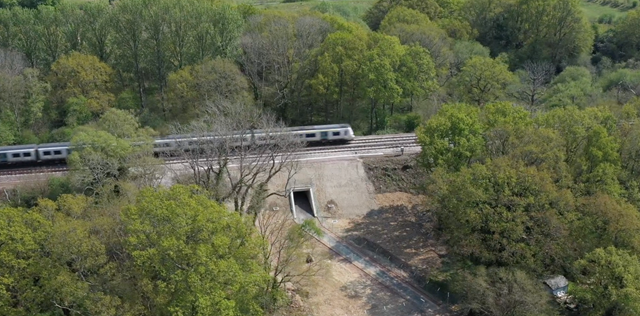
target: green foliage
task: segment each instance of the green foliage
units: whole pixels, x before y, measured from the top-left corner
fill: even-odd
[[[271,281],[269,271],[265,271],[260,256],[260,247],[264,244],[249,220],[236,213],[230,212],[201,194],[197,188],[177,185],[169,189],[144,189],[132,203],[124,199],[112,199],[107,202],[80,195],[59,195],[56,201],[40,199],[32,209],[0,207],[0,314],[5,315],[64,315],[70,313],[115,316],[187,314],[227,315],[262,315],[270,296],[282,296],[281,290],[266,291]]]
[[[322,237],[324,233],[322,231],[320,227],[318,227],[315,221],[311,219],[306,219],[302,224],[301,228],[306,232],[319,237]]]
[[[418,141],[422,147],[422,151],[420,159],[427,169],[431,169],[441,167],[452,170],[459,170],[463,167],[469,165],[481,152],[484,145],[484,141],[482,136],[483,128],[480,121],[478,108],[465,104],[449,104],[443,106],[437,114],[429,120],[417,130]]]
[[[135,176],[131,169],[135,168],[139,171],[147,165],[153,165],[151,139],[149,130],[140,128],[137,119],[130,114],[121,110],[111,109],[100,118],[95,127],[82,127],[77,130],[71,141],[74,150],[68,159],[68,164],[73,171],[72,176],[76,184],[86,193],[95,193],[108,184],[129,179]]]
[[[540,285],[539,281],[521,270],[510,268],[492,268],[478,267],[470,273],[465,273],[456,277],[454,289],[460,293],[467,309],[476,313],[491,315],[534,316],[539,315],[557,315],[549,295]]]
[[[633,58],[638,56],[638,51],[640,47],[640,35],[637,31],[640,26],[640,9],[636,9],[629,11],[625,17],[620,19],[616,25],[614,30],[613,41],[619,51],[620,51],[622,59],[625,60],[629,58]]]
[[[113,106],[115,98],[111,91],[114,72],[108,65],[100,61],[97,57],[74,52],[56,60],[51,67],[51,72],[48,79],[52,91],[51,100],[58,109],[60,117],[68,121],[67,125],[72,126],[85,124],[92,118],[96,118]]]
[[[599,248],[589,253],[582,259],[576,262],[574,267],[577,272],[577,280],[578,286],[574,287],[575,295],[584,306],[580,314],[589,315],[612,315],[628,316],[640,314],[640,266],[638,257],[626,251],[611,247]]]
[[[482,106],[490,102],[496,101],[504,95],[507,87],[514,79],[512,73],[508,70],[508,66],[500,61],[485,57],[472,57],[464,63],[455,81],[457,91],[462,96],[464,100]]]
[[[7,145],[15,143],[24,143],[29,140],[28,136],[30,131],[37,130],[37,124],[42,117],[46,94],[50,87],[39,79],[39,71],[35,69],[27,68],[25,69],[17,70],[15,74],[8,71],[0,71],[0,127],[0,135],[4,135],[0,140],[0,144]]]
[[[366,13],[363,18],[370,28],[372,30],[377,31],[385,17],[396,8],[400,7],[404,7],[415,10],[426,15],[432,20],[438,19],[442,14],[442,8],[437,1],[431,0],[424,1],[422,0],[378,0]]]
[[[598,92],[597,87],[594,86],[592,76],[587,68],[571,66],[566,69],[552,81],[547,96],[543,102],[549,107],[560,107],[573,105],[584,108],[590,104],[594,95]]]
[[[165,120],[169,121],[174,120],[181,122],[188,122],[206,112],[208,105],[224,102],[249,104],[252,102],[249,89],[249,83],[235,63],[227,59],[206,60],[204,63],[185,67],[176,72],[169,74],[167,88],[168,107]]]
[[[354,5],[350,3],[339,3],[323,1],[311,8],[312,11],[317,11],[323,13],[337,15],[349,21],[359,22],[362,23],[361,17],[365,11],[363,7]]]
[[[578,200],[577,210],[582,214],[577,223],[577,228],[574,232],[575,238],[581,245],[581,249],[585,253],[596,248],[605,248],[609,246],[613,246],[620,249],[630,250],[634,253],[639,253],[640,249],[640,239],[635,232],[640,226],[640,215],[634,206],[619,198],[614,197],[605,193],[597,193],[592,196],[584,197]]]
[[[564,193],[554,184],[551,176],[532,167],[525,167],[521,163],[502,158],[463,168],[458,173],[447,173],[440,169],[434,176],[434,183],[429,190],[434,197],[438,206],[436,212],[440,226],[447,233],[447,241],[453,253],[476,264],[492,266],[519,266],[528,271],[542,272],[548,269],[561,268],[552,264],[567,264],[572,255],[565,250],[568,230],[566,214],[571,211],[572,197]],[[544,252],[544,256],[537,255]]]
[[[419,114],[413,113],[408,113],[406,114],[396,114],[392,115],[387,118],[387,128],[393,131],[404,133],[410,133],[415,131],[422,122],[422,118]]]
[[[618,141],[614,135],[615,131],[615,119],[609,111],[598,108],[589,108],[585,110],[580,110],[575,107],[568,107],[553,110],[540,117],[539,122],[542,126],[556,129],[564,141],[565,160],[574,178],[590,183],[589,174],[593,173],[605,164],[615,167],[620,166],[620,157],[618,151],[619,146]]]
[[[400,6],[392,10],[385,18],[382,22],[380,31],[386,34],[398,37],[403,45],[418,45],[428,50],[434,63],[436,70],[440,73],[446,72],[451,58],[451,40],[444,31],[435,23],[430,21],[428,16],[417,11]],[[417,85],[425,80],[416,80]]]
[[[151,314],[180,314],[191,313],[217,315],[262,315],[258,298],[263,292],[269,278],[256,261],[260,241],[254,237],[251,225],[238,214],[227,210],[197,192],[197,188],[176,185],[169,189],[147,189],[142,191],[135,204],[125,210],[123,214],[123,221],[127,233],[126,248],[132,256],[132,263],[140,278],[142,295],[148,299],[148,307]]]
[[[547,61],[558,67],[568,64],[582,55],[589,52],[593,43],[594,34],[580,7],[580,0],[537,0],[497,1],[482,0],[478,1],[467,1],[463,10],[468,18],[472,27],[478,32],[478,41],[491,49],[494,56],[507,51],[511,56],[511,65],[517,67],[527,60],[536,61]]]

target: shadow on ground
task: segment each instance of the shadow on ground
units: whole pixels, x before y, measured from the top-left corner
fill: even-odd
[[[446,254],[445,249],[437,240],[435,233],[435,224],[432,216],[428,213],[423,211],[421,205],[415,205],[410,208],[404,205],[394,205],[372,210],[345,231],[345,237],[368,251],[373,252],[390,260],[389,256],[396,257],[396,261],[401,261],[409,265],[413,271],[428,276],[431,270],[439,268],[441,264],[440,255]]]
[[[347,296],[351,298],[365,298],[367,305],[369,306],[366,312],[367,315],[380,316],[389,316],[404,315],[409,316],[418,315],[422,315],[417,307],[410,303],[398,298],[394,293],[387,290],[376,290],[377,286],[372,286],[371,281],[362,279],[351,281],[341,287],[341,291]]]

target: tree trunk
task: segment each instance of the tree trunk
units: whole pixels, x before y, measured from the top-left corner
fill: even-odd
[[[375,101],[372,97],[371,99],[370,112],[370,119],[369,134],[373,134],[373,126],[375,105]]]

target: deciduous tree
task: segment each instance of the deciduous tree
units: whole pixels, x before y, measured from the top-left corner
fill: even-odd
[[[266,196],[278,194],[284,196],[290,180],[298,169],[294,160],[296,151],[302,146],[302,141],[296,136],[289,133],[279,133],[285,126],[273,116],[254,107],[241,104],[224,103],[210,104],[206,117],[187,125],[179,125],[175,128],[176,134],[191,134],[202,138],[194,141],[179,143],[179,150],[188,164],[190,171],[190,181],[209,191],[213,199],[221,203],[233,203],[235,212],[244,213],[257,210],[251,198],[255,194]],[[267,186],[273,178],[281,174],[286,180],[285,187],[268,191]],[[259,137],[254,133],[258,130],[265,135]]]
[[[481,266],[476,268],[470,273],[464,273],[458,277],[455,283],[456,291],[462,295],[463,305],[470,311],[486,315],[497,316],[524,316],[547,315],[558,315],[553,306],[550,297],[537,280],[523,271],[515,268],[501,267],[486,268]]]
[[[52,65],[48,80],[52,88],[51,95],[51,100],[57,105],[61,118],[65,118],[69,114],[65,112],[64,105],[68,102],[70,98],[83,98],[87,101],[83,104],[93,116],[97,117],[102,114],[114,105],[115,97],[111,92],[114,73],[112,69],[107,65],[94,56],[74,52],[60,58]]]
[[[574,266],[577,273],[577,286],[573,288],[576,296],[582,305],[581,314],[590,315],[601,315],[605,314],[627,316],[635,315],[640,313],[640,266],[638,257],[626,251],[611,247],[599,248],[589,253],[582,259],[576,262]]]
[[[141,192],[135,204],[127,208],[122,215],[127,235],[126,248],[132,257],[132,263],[138,275],[139,289],[146,302],[146,309],[152,314],[262,315],[261,299],[270,277],[258,263],[260,241],[256,236],[250,222],[236,213],[229,212],[200,192],[198,188],[176,185],[168,189],[146,189]]]
[[[440,167],[453,170],[458,170],[463,167],[469,165],[473,160],[478,158],[481,153],[485,143],[482,135],[483,129],[479,116],[479,110],[471,105],[463,104],[448,104],[443,106],[437,114],[429,120],[417,130],[418,141],[422,147],[421,160],[424,165],[429,169]]]
[[[500,61],[485,57],[473,57],[466,61],[460,72],[455,79],[456,88],[464,100],[477,104],[479,106],[484,106],[486,103],[495,101],[499,99],[505,94],[506,88],[514,79],[512,73],[508,70],[508,66]]]

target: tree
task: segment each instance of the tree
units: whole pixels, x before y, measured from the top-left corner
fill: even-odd
[[[397,38],[377,33],[370,33],[368,43],[368,50],[365,52],[362,65],[364,97],[367,99],[370,105],[369,110],[369,135],[378,130],[383,129],[386,122],[387,107],[401,100],[402,89],[399,84],[397,69],[399,68],[404,49]],[[378,110],[379,105],[382,105],[382,111]]]
[[[532,109],[539,104],[546,94],[547,86],[549,84],[554,73],[554,68],[552,64],[547,62],[534,62],[528,61],[523,64],[523,69],[516,72],[516,76],[518,77],[520,82],[516,86],[514,90],[511,94],[518,100],[522,102]]]
[[[484,135],[486,146],[486,151],[489,157],[494,158],[511,154],[518,146],[522,137],[524,132],[533,125],[533,121],[530,117],[530,113],[521,107],[515,106],[508,102],[489,103],[482,111],[481,116],[485,130]]]
[[[454,289],[460,294],[466,308],[470,311],[484,315],[499,316],[523,316],[546,315],[556,315],[557,313],[554,309],[548,293],[542,288],[537,280],[521,270],[512,268],[495,267],[487,268],[481,266],[474,269],[471,273],[465,272],[455,280]]]
[[[456,173],[447,173],[443,169],[434,174],[434,183],[428,188],[433,195],[438,222],[452,252],[462,261],[469,261],[476,265],[517,267],[532,273],[545,273],[566,267],[572,262],[576,254],[567,250],[567,245],[570,241],[568,221],[573,215],[572,211],[573,195],[559,189],[553,181],[552,176],[546,172],[532,167],[525,167],[522,163],[504,158],[488,160],[484,165],[477,163],[462,169]]]
[[[156,163],[152,157],[152,145],[149,130],[140,128],[138,121],[130,114],[121,110],[111,109],[104,114],[97,123],[96,127],[85,127],[79,128],[71,140],[73,151],[68,160],[74,182],[86,193],[96,194],[103,186],[135,178],[141,174],[147,174],[155,178],[156,175],[145,172],[147,168],[152,168]]]
[[[34,295],[33,283],[40,273],[37,260],[42,256],[41,247],[49,234],[52,225],[36,212],[28,212],[23,209],[0,207],[0,245],[0,275],[0,313],[7,315],[25,315],[37,313],[39,308],[35,303],[41,300],[38,295]]]
[[[235,212],[246,213],[257,208],[252,203],[251,196],[264,194],[265,198],[272,195],[287,195],[287,185],[297,170],[297,165],[294,160],[296,151],[302,146],[302,141],[297,137],[289,133],[279,133],[285,126],[271,115],[251,106],[229,103],[211,104],[205,117],[188,125],[179,125],[175,127],[176,134],[190,134],[201,138],[188,143],[182,142],[179,146],[190,146],[186,148],[179,148],[183,159],[187,161],[191,174],[190,181],[209,191],[213,199],[220,203],[233,202]],[[267,186],[276,176],[285,177],[285,187],[269,192]],[[254,132],[260,130],[265,136],[257,137]],[[254,141],[263,141],[262,145],[255,145]]]
[[[67,51],[67,45],[64,33],[64,28],[65,18],[57,8],[49,6],[39,6],[37,10],[36,19],[38,26],[37,28],[39,37],[44,54],[44,65],[48,67]]]
[[[246,104],[252,104],[249,83],[236,64],[232,60],[220,59],[208,60],[200,64],[186,67],[169,75],[168,80],[168,100],[167,119],[172,118],[179,122],[185,123],[196,117],[203,115],[209,103],[218,103],[223,102]]]
[[[490,54],[489,49],[483,46],[479,43],[474,41],[457,41],[453,44],[452,51],[453,55],[450,61],[449,70],[449,76],[446,77],[447,80],[454,77],[459,73],[466,62],[471,58],[476,56],[489,58]]]
[[[429,0],[425,1],[417,0],[378,0],[366,13],[363,19],[372,31],[377,31],[383,21],[389,12],[396,8],[401,6],[418,11],[428,16],[430,20],[435,20],[442,14],[442,9],[437,1]]]
[[[511,57],[511,67],[517,67],[527,60],[539,62],[550,62],[559,70],[590,50],[593,43],[593,32],[580,7],[580,2],[576,0],[534,0],[500,1],[484,0],[467,2],[463,11],[474,28],[478,31],[478,40],[484,45],[490,48],[493,55],[498,55],[503,52],[509,53]]]
[[[398,84],[402,90],[402,97],[409,100],[409,107],[408,111],[412,111],[414,104],[414,99],[418,99],[426,97],[432,92],[437,89],[436,72],[433,61],[429,55],[429,51],[421,47],[413,45],[405,48],[405,52],[401,58],[398,70]],[[392,103],[390,114],[392,117],[394,114],[394,108]]]
[[[623,104],[630,100],[632,97],[636,97],[640,95],[640,71],[636,71],[629,69],[619,69],[603,77],[601,84],[604,91],[615,91],[616,99],[619,104]]]
[[[144,55],[146,52],[144,46],[144,30],[145,26],[142,17],[146,6],[144,0],[129,0],[117,2],[113,12],[112,31],[114,43],[118,49],[114,51],[115,68],[122,74],[132,73],[136,91],[142,108],[146,108],[146,82],[149,75],[145,72]]]
[[[157,315],[180,314],[234,315],[262,315],[262,309],[259,303],[269,280],[269,276],[258,263],[260,240],[256,238],[251,223],[236,213],[231,213],[199,192],[199,188],[176,185],[168,189],[146,189],[141,192],[135,204],[125,209],[122,215],[126,233],[126,248],[132,257],[132,263],[137,275],[138,285],[149,313]]]
[[[489,102],[496,101],[504,95],[507,85],[513,81],[513,75],[508,69],[507,65],[497,60],[486,57],[473,57],[466,61],[460,72],[455,79],[458,91],[466,101],[482,106]]]
[[[636,57],[638,53],[638,49],[640,48],[640,35],[636,31],[640,25],[640,9],[636,9],[628,12],[626,16],[622,18],[615,26],[613,36],[613,40],[621,54],[621,59],[625,60],[627,59]]]
[[[256,216],[256,225],[259,233],[265,241],[261,246],[262,258],[265,269],[271,276],[269,291],[274,291],[279,289],[284,284],[288,282],[293,282],[298,283],[304,279],[315,275],[320,270],[319,261],[304,264],[307,257],[313,253],[306,250],[312,238],[311,234],[322,236],[322,231],[311,221],[306,221],[302,224],[293,223],[288,212],[267,210],[263,210]],[[304,268],[299,270],[299,264],[303,264]]]
[[[277,113],[285,120],[289,119],[287,116],[293,102],[294,92],[302,90],[302,79],[296,76],[306,74],[307,61],[311,56],[311,51],[322,44],[331,31],[331,27],[329,23],[319,18],[277,13],[249,16],[247,31],[242,37],[240,45],[244,53],[240,58],[243,70],[250,80],[256,100]]]
[[[83,98],[87,101],[84,104],[93,117],[97,117],[104,113],[115,104],[115,96],[111,93],[113,76],[113,70],[107,65],[94,56],[74,52],[60,58],[52,65],[48,80],[51,86],[52,90],[51,100],[57,105],[61,118],[65,118],[70,113],[65,113],[63,106],[72,98]]]
[[[362,74],[361,70],[364,52],[366,48],[367,34],[361,31],[352,33],[339,31],[329,35],[319,48],[316,54],[317,69],[313,77],[310,81],[310,85],[314,93],[324,102],[324,118],[326,122],[333,121],[354,121],[356,113],[356,103],[361,99],[362,91]]]
[[[616,127],[615,119],[609,111],[599,108],[588,108],[584,110],[580,110],[575,107],[567,107],[553,110],[540,117],[538,122],[542,126],[555,129],[564,141],[565,160],[570,169],[574,179],[580,179],[585,180],[602,165],[606,164],[615,167],[620,166],[620,157],[618,151],[619,145],[617,140],[614,136]]]
[[[479,110],[472,106],[465,104],[447,104],[442,107],[435,116],[430,119],[423,125],[419,127],[416,133],[418,137],[418,141],[422,147],[421,160],[424,165],[429,169],[441,167],[452,170],[458,170],[468,165],[479,156],[484,146],[484,141],[482,136],[483,128],[479,116]]]
[[[109,60],[114,47],[111,46],[112,34],[112,27],[110,24],[110,19],[112,18],[113,12],[108,4],[104,2],[94,2],[96,1],[84,4],[80,23],[86,27],[85,38],[85,42],[87,46],[87,50],[90,54],[99,58],[101,62],[107,63]]]
[[[562,73],[552,80],[549,91],[544,99],[545,105],[549,107],[560,107],[574,105],[582,108],[586,107],[590,104],[593,97],[598,91],[593,85],[592,76],[588,69],[582,67],[570,66],[565,69]]]
[[[640,252],[640,240],[637,235],[640,230],[640,216],[637,209],[632,205],[620,199],[599,191],[592,196],[581,197],[578,201],[577,209],[582,215],[574,232],[577,235],[575,239],[581,243],[584,253],[588,252],[596,248],[613,246],[619,249],[631,250],[634,254]]]
[[[21,54],[14,51],[6,50],[8,51],[0,51],[0,127],[1,143],[5,145],[24,142],[33,142],[34,133],[40,129],[36,126],[42,117],[45,100],[45,96],[48,91],[49,86],[39,80],[39,73],[36,69],[26,68],[26,62]]]
[[[452,57],[451,47],[452,42],[445,32],[441,29],[425,15],[417,11],[401,7],[396,7],[383,19],[380,31],[386,34],[398,37],[403,45],[409,45],[417,44],[428,50],[435,64],[435,68],[441,73],[446,71]]]
[[[580,312],[586,315],[611,315],[630,316],[640,313],[640,266],[638,257],[626,251],[611,247],[599,248],[589,253],[575,263],[574,268],[577,273],[576,277],[578,286],[574,288],[576,297],[585,308]]]
[[[35,68],[39,66],[41,58],[41,43],[38,32],[38,26],[36,20],[36,11],[22,8],[13,8],[11,11],[11,33],[9,38],[12,38],[11,42],[13,47],[17,49],[25,55],[30,67]]]

